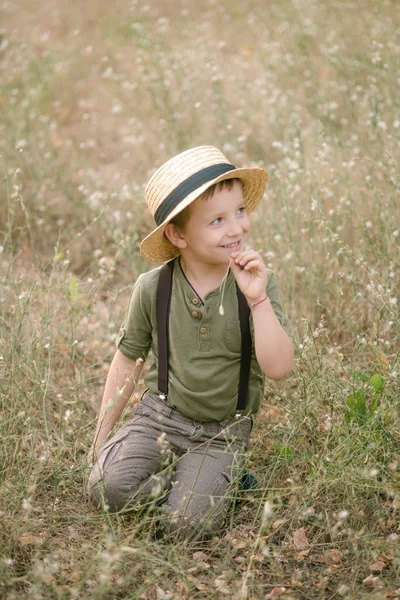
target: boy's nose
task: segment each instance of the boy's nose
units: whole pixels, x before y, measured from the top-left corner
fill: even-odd
[[[239,223],[235,219],[229,223],[227,235],[231,236],[232,237],[239,235],[242,233],[242,228]]]

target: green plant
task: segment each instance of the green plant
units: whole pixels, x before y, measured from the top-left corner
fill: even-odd
[[[355,385],[358,381],[363,383],[354,388],[352,393],[347,399],[346,404],[349,410],[347,418],[356,420],[362,424],[371,419],[372,419],[378,408],[380,399],[384,390],[385,382],[383,376],[377,373],[370,376],[358,371],[355,371],[351,374]]]

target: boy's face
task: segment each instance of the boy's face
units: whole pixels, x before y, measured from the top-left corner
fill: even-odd
[[[188,208],[189,214],[184,226],[179,232],[182,240],[178,245],[185,260],[193,260],[211,265],[228,265],[230,258],[230,254],[243,248],[245,238],[249,230],[250,224],[249,218],[245,210],[245,203],[243,199],[242,188],[240,184],[236,183],[231,190],[225,188],[215,192],[213,196],[206,200],[198,197]]]

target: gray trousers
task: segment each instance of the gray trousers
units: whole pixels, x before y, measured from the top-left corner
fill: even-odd
[[[92,501],[97,507],[105,502],[111,511],[118,511],[127,506],[159,503],[161,509],[164,529],[169,532],[178,532],[186,537],[196,536],[200,537],[212,535],[221,530],[226,517],[234,490],[244,465],[245,455],[252,426],[252,419],[248,417],[235,418],[228,422],[198,422],[183,415],[178,411],[168,406],[156,395],[147,390],[136,408],[133,418],[122,427],[102,448],[90,475],[87,488]]]

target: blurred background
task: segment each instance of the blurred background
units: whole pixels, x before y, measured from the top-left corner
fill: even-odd
[[[349,273],[343,246],[347,245],[372,269],[377,268],[390,282],[397,241],[398,180],[395,165],[399,155],[399,6],[397,2],[327,2],[292,0],[268,3],[255,1],[149,2],[68,2],[2,2],[1,39],[1,159],[6,181],[1,188],[1,225],[5,252],[40,267],[55,258],[68,260],[68,270],[81,277],[113,263],[114,277],[130,283],[139,270],[148,268],[137,252],[139,240],[153,227],[143,200],[143,187],[151,174],[164,160],[189,147],[211,142],[221,148],[235,165],[259,164],[270,172],[270,183],[263,209],[255,216],[254,243],[265,253],[268,264],[281,275],[281,285],[290,306],[292,299],[307,317],[315,317],[315,299],[347,302],[354,299],[355,277],[362,293],[369,275],[363,266]]]
[[[19,597],[11,578],[23,575],[27,582],[42,581],[32,566],[33,556],[46,556],[35,544],[45,531],[55,498],[79,521],[88,509],[83,501],[84,458],[92,440],[95,414],[132,284],[139,273],[154,267],[139,255],[139,242],[154,227],[143,198],[145,184],[156,168],[179,151],[201,144],[216,144],[235,166],[262,166],[270,175],[265,201],[252,216],[252,243],[275,273],[296,346],[296,366],[291,377],[279,384],[267,383],[267,400],[256,434],[258,451],[252,457],[266,487],[286,488],[293,479],[301,488],[286,517],[295,528],[306,503],[339,510],[346,502],[354,504],[352,532],[364,527],[360,510],[369,515],[369,535],[375,537],[380,517],[384,539],[396,531],[389,523],[398,481],[399,326],[400,3],[396,0],[222,0],[122,1],[0,0],[0,363],[4,462],[8,462],[0,498],[7,499],[4,556],[14,556],[13,576],[4,564],[8,598]],[[359,567],[346,581],[349,588],[368,576],[368,559],[349,550]],[[319,524],[327,543],[337,543],[327,521]],[[43,529],[29,521],[39,506],[45,515]],[[389,569],[389,579],[395,575],[394,561],[373,556]],[[29,497],[33,512],[16,509]],[[323,462],[334,447],[337,460]],[[258,582],[268,581],[270,563]],[[53,554],[58,540],[49,541]],[[372,500],[366,489],[377,491]]]

